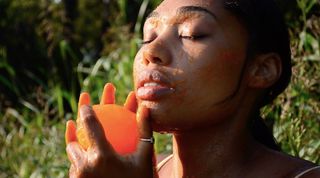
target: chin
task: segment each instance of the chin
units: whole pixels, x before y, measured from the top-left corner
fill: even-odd
[[[163,116],[163,113],[151,112],[150,118],[152,122],[152,127],[153,131],[161,133],[175,133],[192,129],[195,126],[193,125],[188,123],[183,119],[170,114],[171,113],[165,113]]]
[[[149,109],[150,117],[150,118],[152,122],[152,127],[153,131],[161,133],[173,133],[181,131],[184,131],[192,129],[195,127],[195,123],[190,120],[196,120],[194,119],[190,119],[193,117],[187,117],[186,115],[190,116],[190,114],[188,115],[184,110],[181,114],[180,107],[179,109],[176,105],[171,102],[161,101],[162,102],[154,101],[142,101],[138,104],[145,106]]]
[[[169,108],[165,106],[167,105],[162,105],[158,103],[154,102],[142,102],[141,104],[145,106],[149,109],[150,118],[152,123],[152,127],[153,131],[162,133],[165,132],[167,133],[176,130],[177,126],[180,125],[176,122],[180,119],[179,118],[175,118],[172,111],[173,107]]]
[[[187,132],[197,128],[193,125],[177,124],[169,124],[171,123],[165,124],[153,122],[152,124],[152,128],[154,132],[163,133],[167,133],[174,134],[178,133]]]
[[[165,118],[170,117],[171,114],[175,108],[170,102],[166,102],[150,101],[142,101],[138,104],[144,106],[149,109],[150,115],[154,118]]]
[[[171,133],[171,134],[179,131],[180,129],[180,128],[172,126],[173,125],[167,125],[155,123],[153,123],[152,126],[153,131],[156,132],[163,134],[164,133]]]

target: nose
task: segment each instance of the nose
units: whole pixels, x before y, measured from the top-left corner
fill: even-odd
[[[144,46],[142,60],[145,65],[155,64],[167,66],[168,65],[171,63],[171,57],[169,47],[163,42],[159,39],[155,39],[155,40],[148,44],[146,44],[145,48]]]

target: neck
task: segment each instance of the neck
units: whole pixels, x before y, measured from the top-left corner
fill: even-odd
[[[239,125],[238,118],[234,118],[227,122],[210,127],[190,131],[175,133],[173,139],[173,177],[177,178],[184,177],[228,177],[242,170],[248,161],[248,160],[252,159],[255,154],[256,143],[252,138],[250,133],[245,124]]]

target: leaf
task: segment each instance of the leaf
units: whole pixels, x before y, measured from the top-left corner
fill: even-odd
[[[305,4],[307,4],[305,9],[305,13],[308,14],[313,7],[314,7],[317,2],[317,0],[310,0],[306,2],[310,2]]]

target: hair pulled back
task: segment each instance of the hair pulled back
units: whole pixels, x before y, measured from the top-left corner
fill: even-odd
[[[268,147],[275,150],[280,150],[280,149],[275,140],[272,133],[260,116],[260,108],[265,105],[271,103],[279,94],[285,90],[290,81],[291,75],[291,59],[290,42],[286,24],[283,18],[283,16],[274,0],[225,0],[224,3],[225,8],[233,13],[246,27],[249,35],[249,42],[247,51],[247,55],[249,60],[260,54],[272,53],[276,53],[280,56],[282,65],[282,72],[277,82],[267,89],[264,96],[253,114],[251,125],[252,136],[258,141]]]

